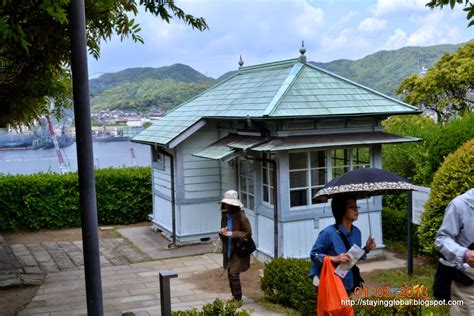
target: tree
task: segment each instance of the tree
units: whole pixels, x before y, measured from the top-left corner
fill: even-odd
[[[474,25],[474,4],[473,2],[472,4],[470,0],[432,0],[426,4],[426,6],[431,8],[440,7],[441,9],[445,6],[449,4],[452,10],[456,4],[458,4],[462,5],[464,1],[464,7],[466,7],[462,10],[467,12],[468,27]]]
[[[29,122],[47,111],[48,104],[53,98],[57,113],[63,108],[71,105],[71,91],[70,76],[68,71],[70,58],[69,27],[69,18],[68,9],[70,0],[3,0],[0,5],[0,128],[9,124],[16,125]],[[174,17],[201,31],[208,28],[204,19],[187,14],[174,4],[174,0],[86,0],[87,43],[90,54],[95,58],[100,58],[100,42],[110,40],[115,33],[122,39],[130,37],[133,41],[143,43],[140,33],[140,27],[133,17],[137,15],[139,6],[168,23]]]
[[[473,93],[474,81],[474,42],[469,42],[459,48],[457,52],[445,55],[422,77],[415,75],[403,80],[397,91],[398,94],[404,95],[404,101],[435,113],[439,122],[443,124],[447,122],[450,118],[457,116],[463,116],[473,111],[474,103]]]

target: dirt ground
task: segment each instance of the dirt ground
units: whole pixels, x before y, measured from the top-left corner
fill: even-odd
[[[199,286],[199,289],[220,293],[230,293],[230,290],[226,270],[222,269],[215,269],[206,271],[195,276],[193,283]],[[263,292],[260,288],[259,280],[263,270],[263,264],[259,262],[255,262],[251,264],[250,269],[240,274],[243,295],[254,300],[255,300],[263,296]]]
[[[17,244],[24,244],[28,243],[35,244],[46,242],[75,241],[82,240],[82,233],[81,228],[69,228],[71,229],[53,230],[41,230],[37,232],[22,232],[3,234],[4,238],[10,245]],[[29,303],[37,293],[39,286],[29,286],[27,287],[6,288],[0,289],[0,316],[11,316],[15,315]],[[127,225],[119,225],[101,226],[99,232],[99,238],[102,239],[116,238],[120,236],[116,229],[127,227],[149,226],[150,222],[142,222],[137,224]]]

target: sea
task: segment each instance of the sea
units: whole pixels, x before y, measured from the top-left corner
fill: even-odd
[[[0,174],[9,174],[13,175],[22,174],[28,174],[53,172],[60,173],[61,171],[58,157],[55,148],[45,149],[42,148],[34,150],[0,150]],[[131,141],[123,141],[119,142],[93,142],[94,167],[99,168],[116,167],[114,168],[137,166],[151,166],[151,155],[150,146],[129,142]],[[70,171],[77,171],[77,165],[76,142],[70,146],[61,148],[61,153],[65,162],[69,164]]]

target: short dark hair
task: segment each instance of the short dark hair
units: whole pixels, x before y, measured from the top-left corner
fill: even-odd
[[[333,198],[331,202],[331,206],[332,212],[336,222],[336,224],[338,224],[342,223],[342,220],[346,212],[347,202],[347,201],[352,199],[356,199],[356,197],[352,195],[348,194],[343,194],[341,195],[337,195]]]

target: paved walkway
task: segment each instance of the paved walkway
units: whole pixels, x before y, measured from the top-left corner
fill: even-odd
[[[230,294],[213,292],[211,288],[207,291],[200,289],[193,282],[193,276],[204,271],[219,269],[220,272],[222,257],[218,254],[207,254],[196,256],[161,260],[117,266],[102,267],[103,300],[105,315],[120,315],[125,312],[133,312],[137,315],[161,315],[159,280],[159,271],[172,269],[178,273],[178,278],[171,279],[171,293],[172,311],[203,307],[202,305],[213,302],[217,297],[226,300],[231,298]],[[75,270],[48,274],[45,281],[32,301],[19,315],[53,316],[58,315],[86,315],[84,276],[83,270]],[[253,310],[252,315],[281,315],[279,314],[265,311],[258,305],[248,298],[244,298],[244,309]]]

